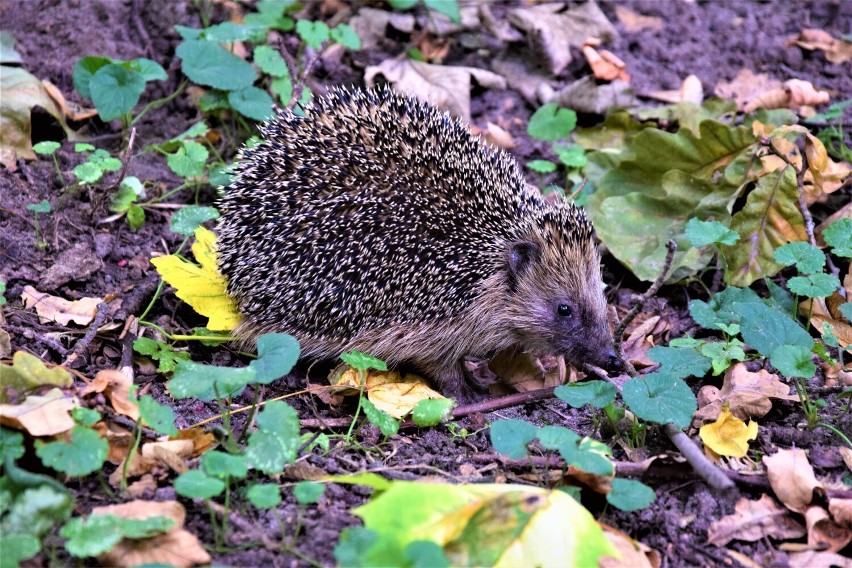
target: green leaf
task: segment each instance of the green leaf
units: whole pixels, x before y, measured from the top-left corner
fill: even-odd
[[[176,351],[174,347],[168,344],[148,338],[140,337],[135,340],[133,346],[134,350],[142,355],[146,355],[159,362],[158,367],[158,372],[165,373],[169,373],[174,371],[180,361],[190,361],[190,354],[185,351]]]
[[[623,511],[631,512],[645,508],[651,505],[654,501],[656,497],[654,490],[643,483],[630,479],[616,478],[611,481],[612,490],[606,496],[608,502],[615,507]]]
[[[45,443],[39,440],[36,441],[36,453],[45,465],[72,476],[83,476],[100,469],[106,459],[108,451],[108,442],[92,429],[77,425],[71,431],[71,442],[59,441]]]
[[[809,124],[817,124],[821,122],[828,122],[837,120],[842,118],[844,109],[851,105],[852,105],[852,99],[848,99],[846,100],[837,102],[832,104],[824,111],[807,118],[803,119],[802,123]]]
[[[672,422],[679,428],[684,428],[690,424],[693,415],[697,408],[697,401],[694,394],[683,380],[664,373],[655,372],[641,377],[630,379],[622,387],[622,398],[632,412],[641,419],[662,424]]]
[[[532,160],[525,165],[532,170],[539,173],[548,173],[555,172],[557,168],[556,164],[548,160]]]
[[[170,169],[179,176],[187,179],[202,176],[206,162],[209,156],[209,152],[206,147],[199,143],[191,140],[183,141],[182,146],[174,153],[168,155],[167,162]]]
[[[271,117],[273,113],[273,106],[274,102],[267,92],[259,88],[252,86],[228,92],[228,101],[232,108],[243,115],[257,121],[264,121]]]
[[[711,363],[714,376],[719,375],[729,368],[734,361],[746,361],[746,355],[742,347],[743,343],[736,338],[728,342],[717,342],[709,341],[703,344],[700,349],[701,354],[711,359]]]
[[[544,426],[538,430],[537,437],[544,448],[558,451],[566,463],[584,471],[598,475],[609,476],[614,474],[614,466],[610,459],[611,451],[606,445],[587,438],[582,438],[574,432],[561,426]]]
[[[587,165],[588,161],[584,149],[581,145],[573,144],[558,143],[553,145],[553,149],[559,158],[561,163],[570,168],[578,169],[583,168]]]
[[[99,421],[100,421],[102,417],[100,413],[96,410],[82,407],[72,408],[71,415],[75,422],[83,426],[91,427]]]
[[[139,399],[138,403],[141,419],[151,428],[161,434],[172,436],[176,436],[179,432],[175,426],[175,414],[174,409],[168,406],[159,404],[151,395],[144,395]]]
[[[838,256],[845,257],[852,257],[852,219],[848,218],[836,220],[823,231],[823,237],[826,243],[833,248],[833,253]]]
[[[340,24],[330,30],[330,38],[335,42],[345,47],[350,50],[355,51],[360,50],[362,46],[361,40],[354,28],[347,24]]]
[[[793,242],[776,249],[774,256],[775,261],[783,265],[788,266],[795,264],[798,271],[803,274],[814,274],[822,271],[825,265],[825,255],[818,249],[807,242]]]
[[[288,374],[296,363],[300,352],[298,341],[290,335],[279,333],[271,333],[260,336],[257,341],[258,353],[258,359],[251,362],[249,366],[255,370],[255,383],[267,384]]]
[[[270,483],[268,484],[255,484],[251,485],[246,493],[246,497],[253,506],[260,509],[272,509],[282,502],[282,498],[280,489],[277,484]]]
[[[98,70],[106,65],[113,63],[110,58],[102,56],[87,56],[77,61],[74,67],[73,74],[73,79],[74,87],[81,96],[87,99],[92,99],[91,92],[89,86],[91,79]]]
[[[703,377],[710,368],[711,364],[709,359],[693,348],[681,348],[657,346],[652,348],[648,351],[648,355],[652,360],[661,364],[660,371],[670,374],[679,378],[685,378],[690,376]]]
[[[383,435],[388,437],[394,435],[398,432],[399,424],[397,420],[389,414],[375,406],[376,405],[369,400],[365,398],[361,401],[362,408],[369,422],[379,428]]]
[[[678,246],[667,282],[673,282],[695,274],[706,266],[713,256],[712,250],[693,248],[685,236],[686,224],[690,218],[715,219],[726,225],[731,216],[729,212],[742,188],[754,175],[750,167],[756,139],[749,130],[705,119],[700,123],[698,135],[683,127],[676,135],[653,128],[646,128],[625,139],[622,155],[626,158],[618,161],[599,179],[596,190],[589,198],[586,205],[600,237],[614,255],[642,280],[653,281],[660,275],[667,252],[667,241],[672,238]]]
[[[573,407],[579,408],[587,404],[597,408],[602,408],[613,401],[617,393],[615,386],[609,382],[598,380],[593,380],[575,383],[571,383],[557,387],[553,392],[557,397]]]
[[[27,210],[35,213],[44,214],[48,213],[52,211],[52,207],[50,203],[45,199],[36,204],[28,204],[26,207]]]
[[[573,110],[565,108],[560,108],[554,103],[549,103],[539,108],[531,117],[527,129],[529,135],[537,139],[551,141],[566,137],[575,128],[577,119],[576,114]]]
[[[85,153],[94,151],[97,148],[91,144],[87,143],[83,143],[77,142],[79,143],[75,143],[74,150],[77,153]]]
[[[34,487],[26,488],[15,496],[11,504],[6,499],[3,506],[8,506],[8,510],[4,514],[0,523],[0,535],[6,535],[20,533],[27,533],[40,538],[51,530],[53,526],[67,518],[73,509],[74,503],[70,495],[66,492],[45,484]]]
[[[411,568],[450,568],[450,563],[443,551],[442,547],[435,542],[426,540],[420,540],[409,543],[406,547],[404,553],[405,559],[409,561]]]
[[[370,369],[374,369],[380,371],[387,371],[388,369],[386,363],[381,360],[356,350],[352,350],[352,351],[341,354],[340,358],[348,365],[359,371],[366,371]]]
[[[143,519],[130,519],[109,515],[93,514],[86,518],[73,518],[60,529],[60,536],[66,539],[65,548],[72,556],[81,557],[90,557],[99,556],[111,550],[124,538],[139,539],[148,538],[167,532],[175,522],[171,519],[160,516]]]
[[[281,104],[285,106],[289,104],[292,98],[293,92],[293,84],[289,73],[285,76],[276,78],[271,81],[270,87],[272,91],[278,98]]]
[[[110,211],[118,213],[126,212],[137,200],[145,197],[145,190],[140,180],[134,176],[127,176],[122,180],[116,193],[112,196],[109,208]]]
[[[318,49],[323,43],[329,39],[330,35],[330,31],[328,25],[320,21],[311,21],[303,19],[296,22],[296,31],[300,38],[309,46],[314,49]]]
[[[271,401],[264,406],[257,419],[259,430],[251,434],[245,454],[246,463],[251,467],[269,475],[282,472],[284,467],[295,460],[299,446],[299,419],[294,409],[282,401]]]
[[[203,472],[198,470],[190,470],[176,478],[173,485],[175,492],[183,497],[201,499],[210,499],[221,494],[225,488],[225,483],[221,479],[209,476]]]
[[[59,142],[51,141],[44,141],[33,145],[33,151],[40,155],[51,155],[62,146]]]
[[[512,459],[521,459],[527,456],[527,445],[535,439],[537,434],[537,428],[528,422],[515,419],[505,419],[495,421],[491,424],[490,431],[491,441],[495,451]]]
[[[219,398],[228,398],[238,395],[255,377],[255,371],[252,367],[234,368],[228,368],[202,364],[187,360],[178,362],[173,377],[167,384],[170,394],[177,399],[194,397],[207,401]]]
[[[143,208],[133,203],[128,209],[126,215],[129,226],[134,231],[138,230],[145,222],[145,213]]]
[[[456,402],[452,399],[422,399],[417,403],[412,412],[412,419],[414,423],[421,427],[431,427],[451,419],[452,411],[456,406]]]
[[[840,287],[840,281],[835,275],[819,272],[818,273],[790,278],[787,284],[790,291],[797,295],[812,298],[824,297],[829,296]]]
[[[744,341],[765,357],[769,357],[776,348],[785,345],[796,345],[801,346],[810,351],[813,345],[813,339],[799,324],[786,314],[777,311],[762,304],[745,304],[740,307],[741,333]]]
[[[233,179],[233,175],[230,170],[230,166],[225,165],[212,169],[208,172],[209,182],[211,186],[218,187],[224,187],[230,185]]]
[[[257,78],[257,73],[250,64],[227,50],[218,43],[200,40],[184,40],[176,49],[176,55],[182,59],[181,66],[183,72],[192,82],[227,91],[241,89],[252,85]]]
[[[142,77],[145,82],[156,80],[166,80],[168,76],[164,68],[158,63],[150,59],[142,57],[131,60],[125,64],[128,68],[137,73]]]
[[[41,549],[41,543],[39,539],[32,534],[26,533],[15,533],[11,534],[4,532],[0,534],[0,550],[2,550],[2,558],[0,558],[0,565],[3,568],[10,567],[17,567],[21,565],[22,561],[27,560],[35,556]]]
[[[424,4],[431,10],[445,15],[450,18],[451,21],[457,24],[461,22],[461,16],[457,0],[424,0]]]
[[[740,321],[740,312],[743,305],[755,303],[765,306],[763,300],[752,290],[748,288],[739,288],[735,286],[729,286],[722,291],[713,295],[709,303],[699,300],[690,300],[689,309],[691,317],[700,325],[706,329],[718,329],[718,324],[729,324]]]
[[[21,433],[10,430],[0,427],[0,463],[5,463],[7,459],[14,461],[24,455],[23,436]]]
[[[852,302],[847,302],[840,305],[838,309],[839,309],[841,313],[848,321],[852,322]]]
[[[739,239],[739,235],[735,232],[730,230],[721,223],[717,221],[703,221],[697,218],[691,218],[687,223],[685,229],[685,236],[695,248],[711,245],[721,244],[734,245]]]
[[[333,553],[336,561],[341,568],[360,568],[368,565],[366,558],[368,553],[378,541],[378,536],[375,531],[362,527],[357,526],[353,527],[346,527],[341,531],[339,542],[335,547]]]
[[[254,50],[254,61],[263,72],[272,77],[281,77],[289,75],[288,67],[278,51],[268,45],[257,45]]]
[[[757,278],[775,276],[782,266],[774,260],[774,251],[790,241],[801,241],[807,238],[804,228],[804,222],[797,205],[798,194],[794,172],[790,167],[773,172],[758,179],[754,190],[749,193],[744,207],[732,217],[730,228],[741,234],[741,241],[734,247],[721,246],[722,255],[729,268],[726,277],[727,283],[739,286],[748,286]]]
[[[198,103],[199,109],[204,112],[211,112],[217,110],[230,109],[230,104],[228,101],[228,92],[214,89],[212,89],[204,94],[199,100]]]
[[[802,378],[809,379],[814,377],[816,372],[816,366],[811,360],[812,353],[811,350],[801,345],[782,345],[774,349],[770,357],[770,363],[785,376],[789,378]]]
[[[145,88],[145,80],[139,73],[129,70],[118,64],[109,64],[102,67],[94,74],[89,82],[91,97],[101,119],[106,122],[122,117],[130,113],[138,102],[141,95]]]
[[[230,479],[241,479],[246,477],[248,473],[248,469],[242,456],[235,455],[215,450],[211,450],[204,453],[201,457],[201,467],[206,474],[210,476],[219,478],[226,482]]]
[[[298,503],[303,505],[317,503],[326,490],[326,484],[309,481],[298,481],[293,488],[293,493]]]
[[[186,237],[194,235],[195,229],[206,222],[217,218],[221,215],[216,208],[209,206],[187,205],[176,212],[172,217],[170,225],[170,230]]]
[[[409,9],[416,5],[418,0],[388,0],[388,2],[394,10],[404,11]]]
[[[213,25],[203,30],[204,38],[212,42],[231,43],[242,41],[264,41],[266,29],[262,26],[227,21]]]
[[[103,170],[93,163],[87,161],[78,165],[73,169],[73,173],[80,182],[87,183],[94,183],[101,179],[103,175]]]

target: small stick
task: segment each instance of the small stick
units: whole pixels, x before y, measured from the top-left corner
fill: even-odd
[[[75,360],[85,352],[88,346],[93,340],[96,335],[98,328],[102,326],[109,314],[109,308],[105,302],[101,302],[97,304],[95,316],[89,328],[84,336],[76,344],[72,352],[61,365],[66,366]]]
[[[664,425],[664,431],[699,476],[712,488],[722,492],[731,492],[736,490],[736,486],[732,480],[727,477],[724,471],[711,462],[694,442],[682,430],[672,423]]]

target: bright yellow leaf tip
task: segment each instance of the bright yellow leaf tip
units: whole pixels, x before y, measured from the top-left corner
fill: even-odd
[[[749,441],[756,438],[758,430],[758,424],[750,419],[748,425],[731,414],[729,406],[725,404],[716,421],[701,427],[698,434],[706,446],[721,456],[740,457],[745,457],[749,448]]]
[[[218,271],[215,247],[215,235],[203,227],[198,227],[195,231],[196,242],[192,245],[192,252],[200,266],[185,261],[175,255],[159,257],[150,260],[164,281],[175,288],[177,297],[189,304],[196,312],[209,318],[207,328],[214,331],[232,331],[241,319],[234,301],[226,294],[226,281]]]

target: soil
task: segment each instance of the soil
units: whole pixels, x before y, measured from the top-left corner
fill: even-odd
[[[182,238],[169,231],[170,209],[149,209],[144,226],[134,233],[122,219],[107,222],[103,199],[119,179],[114,173],[92,191],[65,193],[58,187],[53,163],[43,158],[0,173],[0,277],[7,285],[4,329],[11,334],[13,350],[23,349],[56,364],[66,359],[86,330],[39,323],[34,313],[23,308],[19,299],[25,285],[69,299],[120,294],[108,317],[119,329],[99,334],[70,365],[90,378],[99,370],[119,368],[129,346],[117,335],[128,316],[141,314],[151,299],[159,279],[147,260],[176,249]],[[828,63],[823,53],[786,45],[788,38],[806,27],[822,29],[837,37],[852,30],[852,1],[839,0],[749,2],[740,0],[703,1],[620,2],[643,15],[663,17],[663,30],[626,31],[615,16],[616,1],[600,3],[620,34],[606,47],[627,63],[637,93],[678,88],[686,75],[697,74],[708,94],[720,80],[732,80],[743,67],[781,79],[800,78],[831,92],[835,101],[852,96],[852,65]],[[101,54],[120,59],[151,57],[169,70],[169,80],[149,83],[141,104],[171,94],[183,80],[174,51],[179,38],[174,25],[201,27],[200,6],[209,8],[214,23],[227,18],[225,3],[178,0],[8,0],[0,4],[0,29],[13,33],[26,70],[56,85],[70,100],[84,104],[73,89],[73,62],[86,55]],[[530,468],[501,462],[495,456],[486,430],[463,438],[444,427],[406,430],[380,445],[378,433],[366,428],[363,446],[309,455],[305,462],[328,474],[374,470],[397,480],[436,475],[455,482],[518,481]],[[584,495],[595,517],[659,551],[664,566],[712,566],[731,563],[724,550],[706,544],[709,524],[732,512],[734,500],[716,494],[686,468],[674,468],[647,479],[659,497],[650,508],[629,514],[608,508],[600,497]],[[288,492],[275,513],[289,532],[301,517],[301,533],[281,535],[272,512],[233,513],[227,551],[211,551],[219,565],[262,566],[302,565],[307,557],[322,565],[334,565],[332,551],[342,528],[361,524],[349,511],[368,500],[369,490],[331,484],[318,506],[300,507]],[[150,183],[154,194],[168,191],[180,184],[161,156],[145,148],[179,134],[203,116],[185,95],[149,113],[137,126],[137,139],[126,172]],[[476,90],[472,96],[472,122],[482,128],[510,109],[516,121],[508,121],[519,159],[550,158],[547,147],[528,138],[524,126],[534,109],[516,90]],[[756,450],[767,455],[779,447],[806,447],[815,455],[834,452],[838,442],[824,430],[804,431],[795,428],[804,420],[797,405],[781,404],[767,417]],[[457,424],[474,432],[496,418],[521,418],[537,424],[566,424],[582,434],[601,437],[591,416],[552,399],[460,419]],[[308,83],[315,93],[336,84],[363,84],[363,68],[406,51],[408,36],[388,39],[378,48],[319,62]],[[180,429],[219,413],[216,403],[173,401],[164,393],[164,377],[137,359],[136,382],[160,400],[173,405]],[[170,293],[161,296],[147,318],[166,329],[186,330],[204,322]],[[119,156],[127,143],[117,121],[105,124],[95,119],[72,125],[81,136]],[[645,289],[614,262],[607,260],[605,278],[617,291],[610,298],[620,309],[630,304],[632,293]],[[646,311],[666,315],[670,321],[688,321],[682,289],[664,289]],[[350,415],[351,407],[335,411],[308,395],[289,399],[302,419],[327,420]],[[766,540],[730,545],[761,566],[785,563],[784,554]],[[74,487],[78,514],[109,501],[94,478]],[[295,374],[268,387],[262,396],[268,399],[305,385],[307,373],[315,383],[324,378],[317,370],[300,367]],[[224,365],[243,365],[246,359],[222,348],[190,346],[193,360]],[[203,539],[210,534],[209,515],[203,503],[180,499],[188,511],[188,528]],[[32,216],[25,206],[45,199],[53,205],[53,212],[39,219],[48,246],[37,248]],[[489,62],[473,51],[455,44],[444,63],[489,67]],[[79,157],[66,142],[56,156],[67,186]],[[33,142],[56,139],[61,132],[44,116],[35,116]],[[211,203],[216,192],[208,187],[197,195],[187,189],[168,198],[170,203]],[[646,442],[649,454],[677,451],[664,436],[653,430]],[[590,73],[577,52],[574,63],[557,80],[566,84]],[[817,476],[840,477],[842,465],[836,460],[826,459],[817,464]],[[274,546],[240,547],[263,537],[269,542],[293,542],[299,556]],[[160,500],[176,497],[167,483],[148,497]],[[323,18],[322,7],[341,4],[327,1],[307,8],[312,18]],[[628,462],[636,456],[616,445],[613,459]],[[763,489],[743,485],[743,493],[757,498]],[[498,17],[512,4],[499,2],[493,9]],[[255,394],[249,391],[234,404],[249,404]],[[250,511],[237,496],[232,511]],[[236,145],[230,142],[221,149],[232,158]],[[824,395],[834,406],[836,390]],[[73,266],[69,274],[54,267]]]

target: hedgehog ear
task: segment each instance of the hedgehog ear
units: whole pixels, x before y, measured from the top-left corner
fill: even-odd
[[[540,258],[541,250],[538,244],[531,241],[521,240],[511,244],[508,250],[508,254],[507,263],[510,286],[514,288],[519,278],[528,272],[534,263]]]

